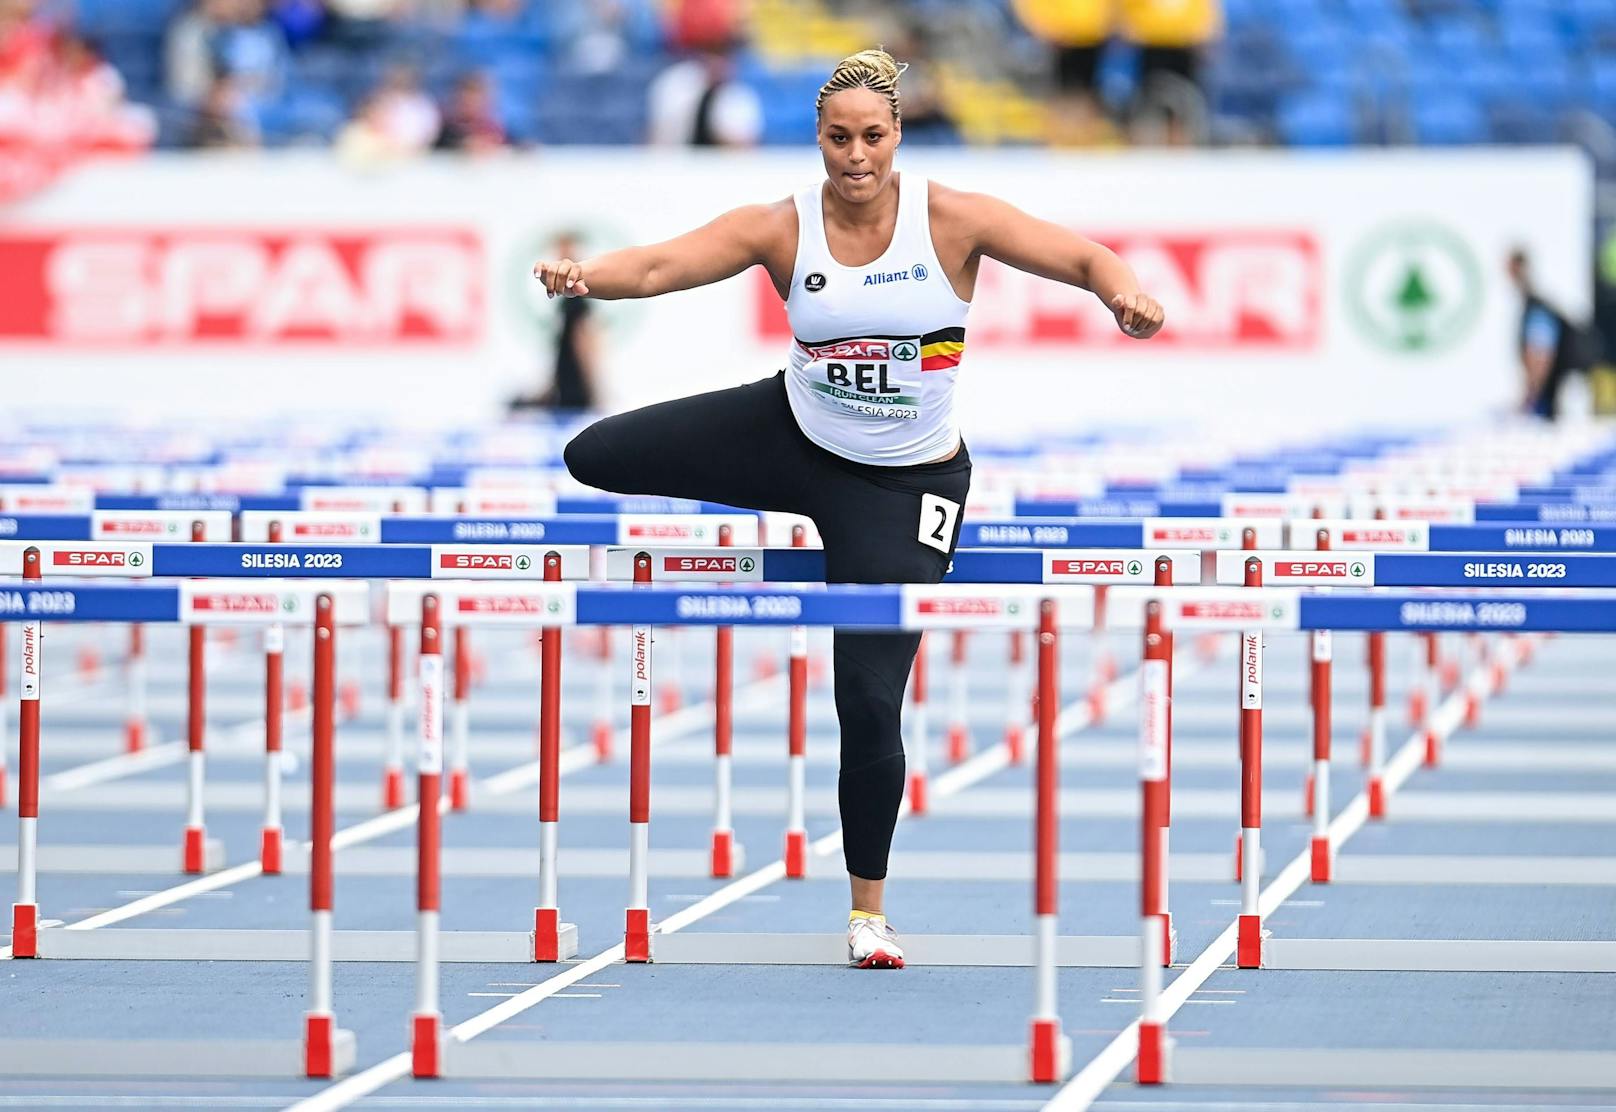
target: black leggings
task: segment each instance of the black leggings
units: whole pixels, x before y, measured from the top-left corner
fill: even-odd
[[[878,467],[852,462],[818,447],[802,434],[789,408],[782,375],[737,387],[666,402],[600,420],[583,431],[565,447],[565,464],[578,481],[613,493],[678,497],[720,502],[741,508],[790,512],[812,518],[823,540],[827,581],[843,583],[937,583],[943,578],[958,537],[959,519],[969,486],[971,463],[964,446],[948,461],[904,467]],[[920,640],[919,634],[836,631],[834,635],[835,699],[841,731],[839,796],[847,870],[856,877],[883,879],[906,777],[900,723],[904,687]],[[956,507],[946,552],[921,541],[923,496],[943,497]]]

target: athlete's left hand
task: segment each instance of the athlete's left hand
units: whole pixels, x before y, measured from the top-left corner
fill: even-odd
[[[1120,330],[1125,334],[1135,339],[1148,339],[1160,331],[1164,322],[1164,312],[1162,306],[1154,299],[1142,293],[1130,294],[1118,294],[1111,299],[1110,305]]]

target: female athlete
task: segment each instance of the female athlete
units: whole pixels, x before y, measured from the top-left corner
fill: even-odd
[[[1162,328],[1163,310],[1112,251],[990,196],[961,192],[893,168],[901,132],[897,63],[884,50],[865,50],[842,61],[817,96],[818,138],[827,178],[782,201],[736,208],[697,230],[660,244],[618,250],[583,261],[540,261],[533,270],[550,297],[643,298],[718,282],[760,264],[785,302],[794,337],[787,368],[771,378],[610,416],[586,428],[565,447],[565,463],[578,481],[614,493],[692,498],[808,516],[822,535],[827,581],[845,583],[939,582],[949,567],[972,469],[952,400],[971,298],[982,257],[1096,293],[1126,335],[1147,340]],[[850,965],[901,968],[904,953],[882,910],[888,855],[906,780],[899,711],[919,634],[834,633],[834,692],[841,733],[839,799],[852,901],[848,938]]]

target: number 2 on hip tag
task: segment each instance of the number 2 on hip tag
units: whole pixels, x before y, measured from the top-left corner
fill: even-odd
[[[918,538],[920,542],[946,554],[950,549],[954,530],[961,508],[960,504],[932,494],[922,494],[921,511]]]

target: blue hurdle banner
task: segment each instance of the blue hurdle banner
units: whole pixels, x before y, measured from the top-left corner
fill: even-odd
[[[299,495],[167,494],[149,495],[127,494],[95,494],[93,509],[129,511],[183,511],[214,510],[236,513],[249,510],[266,510],[283,512],[301,510],[302,500]]]
[[[1544,556],[1507,553],[1398,553],[1287,551],[1219,552],[1217,574],[1219,584],[1243,583],[1246,563],[1253,558],[1262,564],[1263,584],[1284,586],[1556,588],[1616,588],[1616,555],[1586,554]]]
[[[1608,499],[1591,502],[1564,502],[1524,501],[1508,503],[1482,503],[1475,507],[1476,522],[1535,522],[1552,524],[1607,523],[1616,524],[1616,491]]]
[[[1325,529],[1331,549],[1344,550],[1465,552],[1554,551],[1616,552],[1616,526],[1559,526],[1523,523],[1511,525],[1497,524],[1446,525],[1415,522],[1333,521],[1296,520],[1290,523],[1291,548],[1304,549],[1315,547],[1317,531]]]
[[[179,588],[174,585],[142,584],[106,584],[42,585],[31,583],[0,586],[0,621],[85,621],[173,623],[179,620]]]
[[[81,515],[19,513],[0,517],[0,540],[41,540],[190,541],[194,524],[201,524],[205,541],[226,542],[232,539],[231,513],[218,510],[168,511],[155,510],[138,511],[97,510]]]
[[[1350,594],[1304,595],[1301,600],[1301,629],[1384,631],[1447,631],[1451,630],[1616,633],[1616,597],[1567,594],[1547,595],[1475,595]]]
[[[563,578],[585,579],[588,573],[588,548],[579,546],[467,545],[362,545],[338,546],[222,544],[118,544],[110,542],[0,542],[0,575],[21,576],[24,550],[33,546],[41,551],[43,576],[102,576],[126,578],[171,577],[210,577],[243,578],[278,577],[385,579],[542,579],[544,556],[555,551],[563,558]]]
[[[1153,584],[1155,561],[1163,556],[1172,562],[1174,584],[1198,584],[1200,577],[1200,553],[1193,550],[1138,549],[956,550],[945,583],[996,584],[1078,583],[1083,584]],[[651,557],[650,576],[651,582],[824,582],[825,570],[823,551],[797,548],[748,548],[692,549],[615,547],[607,550],[606,579],[614,581],[633,581],[635,556],[644,551]]]
[[[760,540],[758,516],[750,514],[620,514],[560,516],[549,518],[492,518],[394,517],[381,520],[381,540],[387,543],[427,543],[493,541],[569,544],[668,546],[717,546],[720,526],[729,526],[733,545],[756,546]]]

